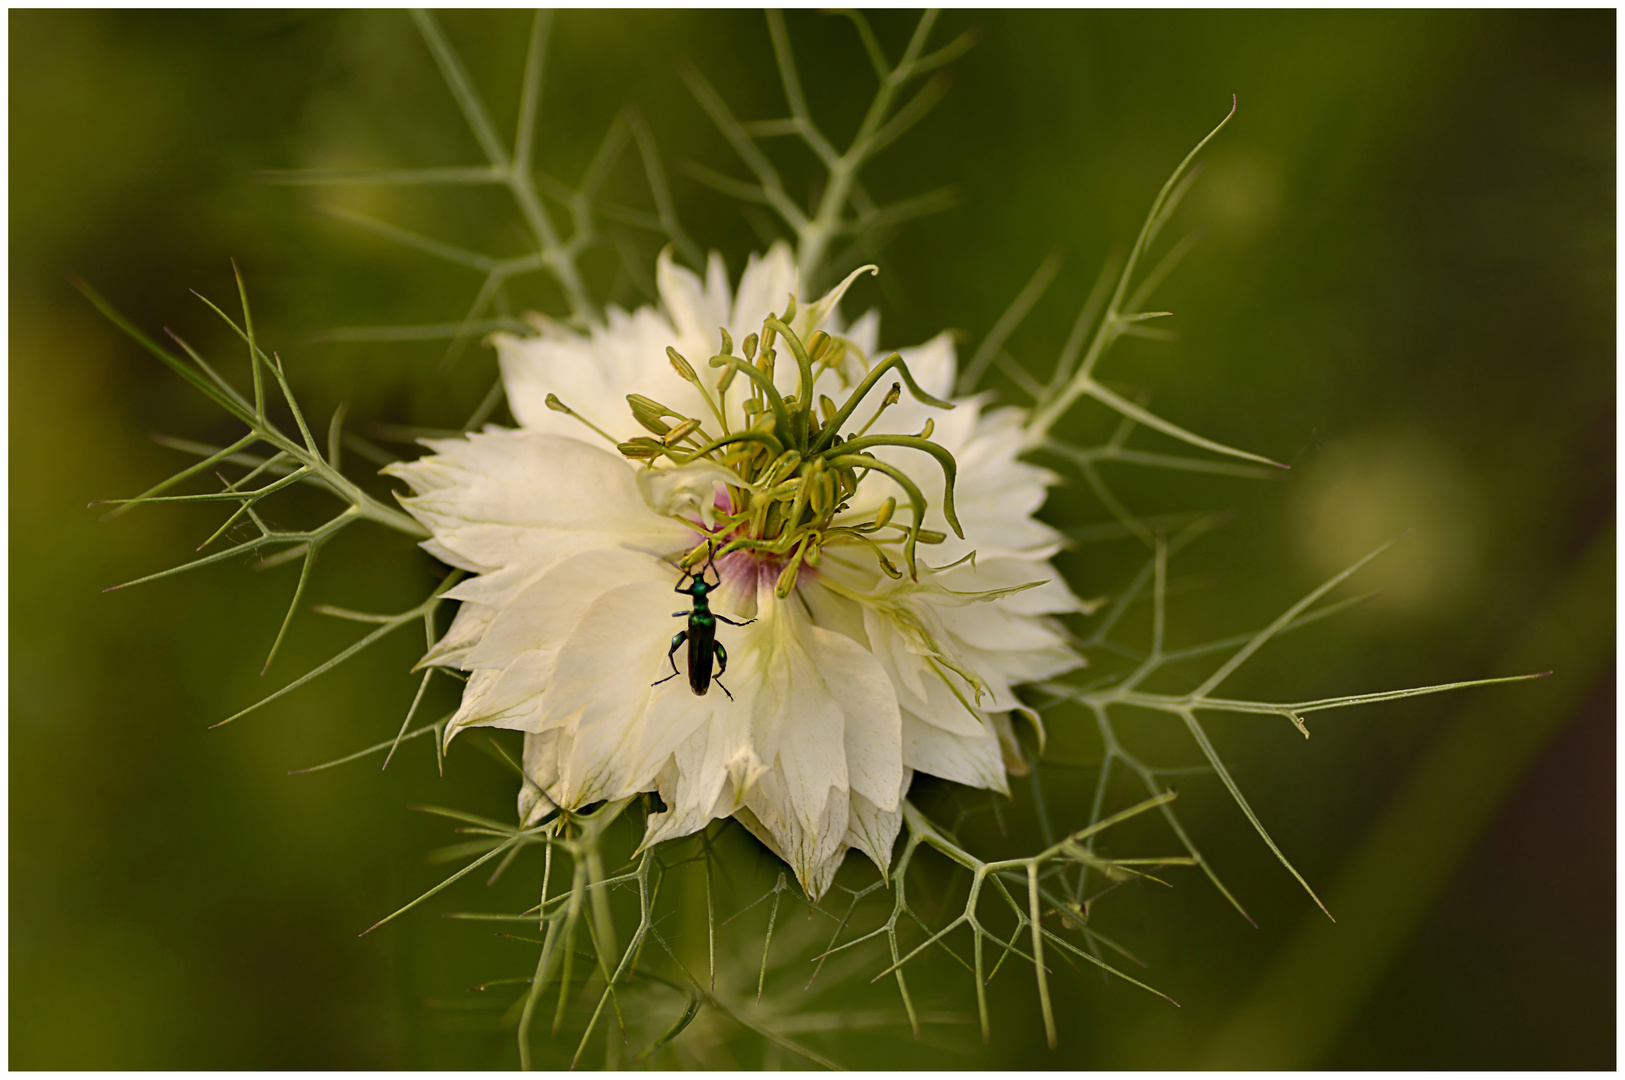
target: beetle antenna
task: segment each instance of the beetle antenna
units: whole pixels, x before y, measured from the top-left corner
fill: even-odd
[[[715,572],[714,560],[715,562],[715,549],[714,540],[710,540],[707,545],[708,547],[708,561],[705,568]],[[720,587],[720,572],[717,572],[717,585],[712,587]],[[702,569],[702,576],[704,572]]]

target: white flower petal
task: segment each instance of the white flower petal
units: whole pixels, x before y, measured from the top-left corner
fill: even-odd
[[[652,582],[669,592],[674,579],[670,566],[643,553],[607,548],[577,554],[558,564],[516,595],[489,626],[481,642],[468,654],[467,663],[470,668],[503,667],[521,654],[535,651],[553,659],[592,603],[609,590],[631,582]],[[673,594],[669,600],[678,602],[683,598]]]
[[[543,696],[544,726],[572,726],[577,733],[574,749],[562,772],[559,802],[573,806],[603,798],[616,798],[651,787],[656,772],[689,732],[671,724],[662,731],[650,731],[646,722],[652,696],[688,695],[688,688],[675,678],[657,687],[651,685],[670,671],[665,658],[673,631],[670,585],[640,580],[609,591],[594,600],[561,648],[549,686]],[[709,701],[705,708],[691,711],[690,724],[706,719],[717,705]]]
[[[522,767],[526,775],[519,796],[519,817],[525,828],[533,825],[558,806],[545,792],[556,784],[560,754],[567,753],[573,736],[570,732],[555,730],[538,733],[527,733],[524,740]]]
[[[637,475],[638,486],[649,506],[658,513],[666,516],[701,520],[707,528],[713,527],[719,500],[726,506],[726,499],[719,495],[718,485],[736,484],[740,481],[733,472],[708,460],[702,460],[683,466],[638,470]]]
[[[667,810],[650,816],[643,847],[671,838],[689,835],[717,818],[729,816],[738,810],[753,783],[760,778],[765,768],[748,745],[749,722],[730,722],[726,714],[688,735],[657,777],[658,789]]]
[[[741,342],[746,334],[760,331],[762,321],[769,313],[782,311],[790,294],[799,292],[799,279],[793,255],[787,243],[779,242],[771,246],[765,257],[751,256],[743,273],[729,324],[737,342]]]
[[[454,736],[466,727],[495,727],[539,733],[542,725],[540,695],[549,673],[550,666],[545,658],[535,653],[527,653],[503,668],[474,671],[470,678],[459,709],[447,724],[443,738],[443,745],[449,745]]]
[[[447,632],[428,650],[418,667],[434,665],[453,667],[465,667],[467,654],[479,643],[499,612],[496,608],[477,603],[466,602],[461,604]]]
[[[434,533],[437,543],[487,570],[524,565],[535,571],[545,570],[577,552],[605,547],[622,547],[661,552],[680,549],[691,535],[684,525],[653,513],[638,491],[632,467],[619,455],[571,438],[526,431],[501,431],[437,444],[438,454],[410,463],[390,466],[384,472],[405,479],[419,494],[401,502]]]
[[[912,779],[912,770],[904,769],[896,805],[892,810],[882,810],[856,791],[852,793],[845,844],[864,852],[883,874],[889,873],[891,853],[902,824],[902,797],[907,791]]]
[[[725,267],[719,254],[714,253],[708,258],[706,280],[702,283],[697,275],[675,263],[669,248],[662,251],[657,261],[656,278],[662,302],[677,331],[677,336],[685,341],[711,341],[713,349],[719,343],[718,330],[726,327],[731,320],[732,297],[728,285]],[[691,362],[701,363],[706,357],[687,356]],[[668,340],[665,344],[676,346],[680,352],[684,351],[677,342]],[[659,354],[663,363],[665,358],[663,344]]]
[[[986,788],[1009,794],[997,738],[990,729],[979,736],[969,737],[946,732],[905,711],[902,725],[904,762],[912,769],[975,787]]]

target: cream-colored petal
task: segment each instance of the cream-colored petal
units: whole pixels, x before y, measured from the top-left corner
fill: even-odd
[[[844,738],[848,786],[854,793],[863,795],[881,810],[895,811],[903,770],[900,746],[901,717],[893,684],[875,656],[845,636],[812,626],[813,648],[821,677],[844,714]]]
[[[986,730],[982,736],[968,737],[947,732],[905,711],[902,724],[904,761],[911,769],[968,785],[1008,793],[1008,788],[997,738],[993,730]]]
[[[637,753],[644,726],[644,716],[653,693],[687,693],[674,679],[658,687],[651,685],[667,673],[665,658],[670,638],[681,626],[671,617],[673,594],[664,582],[635,581],[605,592],[593,601],[560,648],[543,704],[545,726],[571,724],[576,732],[576,745],[561,774],[561,801],[571,806],[599,798],[617,798],[652,782],[658,761],[645,777],[633,774],[643,763]],[[661,758],[668,756],[682,737],[671,738]]]
[[[429,666],[466,667],[466,655],[480,642],[500,610],[480,603],[465,602],[461,604],[450,626],[445,633],[428,651],[419,663],[418,667]]]
[[[658,513],[670,517],[679,517],[692,521],[699,520],[707,529],[714,528],[714,519],[719,506],[727,508],[727,496],[721,485],[740,484],[739,478],[734,472],[708,460],[701,460],[682,466],[642,469],[637,472],[638,486],[649,506]]]
[[[891,854],[902,823],[902,798],[906,796],[912,777],[912,770],[904,769],[895,806],[888,810],[882,810],[864,796],[854,791],[851,798],[845,844],[864,852],[883,874],[889,873]]]
[[[543,720],[541,698],[549,676],[549,662],[538,653],[527,653],[501,669],[475,671],[466,687],[460,707],[447,724],[443,736],[445,746],[462,730],[469,727],[492,727],[533,732],[542,730]]]
[[[713,722],[689,733],[657,776],[658,789],[667,810],[650,816],[643,847],[696,832],[713,820],[734,814],[766,768],[748,744],[748,723]]]
[[[627,547],[663,553],[682,549],[691,534],[682,524],[653,513],[637,489],[633,467],[618,455],[571,438],[525,431],[472,434],[468,439],[437,444],[441,452],[415,462],[391,466],[384,471],[407,481],[420,494],[401,499],[406,508],[433,532],[437,543],[490,570],[524,564],[539,572],[580,551],[606,547]]]
[[[815,899],[827,891],[846,849],[844,842],[850,801],[843,789],[827,789],[817,816],[809,819],[785,812],[791,803],[785,775],[781,770],[769,770],[747,797],[746,805],[736,812],[736,818],[790,866],[805,891]]]
[[[518,799],[519,818],[525,827],[531,826],[559,806],[547,792],[556,784],[561,753],[568,753],[573,734],[566,731],[554,730],[538,733],[527,733],[524,740],[522,764],[525,776]]]
[[[564,560],[516,595],[491,623],[479,645],[471,650],[466,661],[469,668],[503,667],[522,654],[539,651],[550,663],[592,603],[606,592],[633,582],[652,583],[661,594],[670,593],[667,608],[685,599],[670,591],[681,576],[669,565],[644,553],[608,548],[581,553]]]
[[[662,302],[679,337],[686,341],[709,342],[713,352],[720,341],[717,329],[726,327],[730,320],[732,301],[725,268],[720,255],[714,252],[708,257],[706,278],[703,282],[698,275],[674,262],[671,248],[662,251],[657,261],[656,279]],[[703,363],[706,356],[687,356],[692,363]],[[669,343],[683,351],[681,344],[675,340]]]
[[[822,869],[841,848],[846,831],[849,786],[864,791],[876,804],[894,806],[901,779],[901,752],[896,740],[901,723],[892,686],[875,658],[850,638],[812,625],[796,604],[771,600],[771,584],[763,584],[757,625],[735,629],[730,649],[738,659],[738,704],[749,707],[755,750],[768,769],[747,796],[746,804],[785,855],[807,890],[816,891]]]
[[[787,297],[799,292],[799,279],[793,255],[787,243],[774,243],[765,256],[751,256],[741,278],[729,325],[735,336],[736,343],[742,342],[745,335],[760,331],[762,320],[770,313],[784,311]]]
[[[704,377],[714,381],[715,374],[704,362],[718,345],[715,328],[697,336],[677,328],[667,316],[648,307],[630,315],[611,309],[607,326],[597,329],[591,338],[574,335],[521,338],[511,335],[493,334],[511,410],[524,428],[597,442],[601,438],[579,420],[548,408],[546,401],[549,393],[618,441],[648,434],[632,416],[625,397],[633,391],[660,402],[686,416],[707,419],[710,415],[701,393],[675,373],[666,355],[667,346],[678,349]],[[690,319],[704,314],[685,308]]]

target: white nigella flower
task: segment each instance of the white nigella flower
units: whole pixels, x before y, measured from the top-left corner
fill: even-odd
[[[835,309],[848,281],[814,304],[797,303],[794,259],[782,245],[750,261],[735,295],[716,255],[703,279],[662,257],[657,272],[663,307],[609,312],[608,324],[584,336],[547,323],[538,337],[496,336],[508,401],[521,426],[428,443],[432,455],[387,470],[413,487],[404,505],[432,531],[431,554],[475,574],[448,593],[463,603],[450,629],[424,661],[469,672],[462,705],[445,734],[484,725],[526,731],[521,812],[530,823],[550,811],[657,790],[665,808],[650,817],[646,844],[691,833],[730,814],[790,864],[811,896],[824,893],[849,846],[886,868],[913,771],[1005,792],[1001,731],[1008,742],[1015,684],[1053,676],[1081,664],[1053,616],[1082,609],[1050,565],[1059,536],[1034,518],[1053,476],[1019,460],[1021,412],[966,400],[948,405],[956,362],[948,335],[881,359],[874,312],[844,328]],[[718,624],[720,692],[697,695],[683,677],[658,681],[687,658],[671,644],[696,573],[712,584],[710,610],[743,625]]]

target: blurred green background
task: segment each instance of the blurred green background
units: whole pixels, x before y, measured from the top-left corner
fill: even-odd
[[[1203,243],[1159,294],[1183,340],[1124,343],[1102,373],[1186,427],[1293,465],[1273,483],[1111,472],[1108,480],[1136,512],[1234,509],[1234,521],[1177,560],[1170,634],[1187,643],[1257,627],[1332,572],[1407,528],[1410,535],[1360,579],[1377,598],[1274,647],[1230,691],[1287,700],[1553,668],[1551,679],[1322,715],[1307,744],[1284,724],[1219,717],[1209,729],[1271,831],[1341,920],[1326,924],[1211,779],[1183,782],[1182,817],[1260,927],[1250,927],[1193,871],[1111,897],[1099,916],[1183,1009],[1070,968],[1057,970],[1062,1049],[1044,1050],[1029,975],[1003,974],[991,1047],[965,1029],[915,1045],[902,1027],[820,1041],[835,1058],[874,1067],[1613,1068],[1616,1059],[1613,631],[1615,13],[1295,12],[947,13],[934,40],[977,28],[947,101],[865,175],[882,201],[951,185],[959,207],[913,224],[886,249],[877,302],[893,345],[959,327],[974,345],[1052,247],[1066,254],[1061,276],[1010,348],[1042,378],[1109,248],[1127,243],[1166,173],[1239,96],[1240,108],[1170,232],[1203,231]],[[226,730],[202,730],[353,639],[351,628],[302,611],[271,675],[258,676],[294,575],[230,565],[114,595],[100,590],[178,561],[214,528],[214,515],[154,507],[102,524],[89,500],[135,494],[184,462],[150,433],[225,441],[230,424],[106,323],[65,282],[79,273],[150,332],[169,325],[214,356],[236,356],[189,288],[225,301],[233,256],[246,271],[261,337],[279,349],[316,417],[348,401],[353,424],[459,425],[490,386],[495,362],[477,347],[443,373],[440,344],[312,344],[309,336],[334,325],[457,321],[479,285],[474,274],[398,250],[316,212],[339,204],[503,256],[523,244],[508,207],[488,191],[303,190],[257,183],[260,168],[469,164],[478,154],[408,17],[399,13],[11,12],[11,363],[10,1064],[16,1068],[513,1067],[511,1037],[435,1001],[463,1000],[471,983],[525,971],[529,954],[423,911],[362,940],[360,929],[437,879],[422,857],[448,830],[405,809],[424,800],[506,817],[513,786],[495,761],[460,745],[440,780],[422,742],[379,776],[376,760],[305,777],[284,774],[389,737],[411,695],[409,634]],[[538,137],[540,167],[573,182],[623,103],[643,109],[666,152],[684,225],[737,269],[759,241],[748,218],[677,167],[686,160],[743,175],[675,73],[690,59],[747,119],[783,113],[764,21],[753,13],[566,12],[557,19]],[[434,565],[403,540],[354,530],[317,569],[311,599],[384,611],[410,606],[434,578]],[[844,134],[872,93],[872,75],[848,22],[796,12],[788,20],[814,109]],[[443,17],[503,130],[510,129],[529,16],[504,11]],[[1082,543],[1063,562],[1085,596],[1119,589],[1146,552],[1123,540]],[[1069,529],[1111,520],[1074,475],[1047,513]],[[1089,777],[1056,771],[1050,803],[1082,821]],[[588,263],[600,289],[640,302],[610,247]],[[895,58],[913,17],[883,12],[876,32]],[[1081,760],[1091,750],[1060,713],[1050,731]],[[637,170],[629,160],[615,184],[637,202]],[[620,239],[646,261],[656,242],[631,232]],[[542,287],[518,301],[560,310]],[[471,884],[450,905],[483,904]]]

